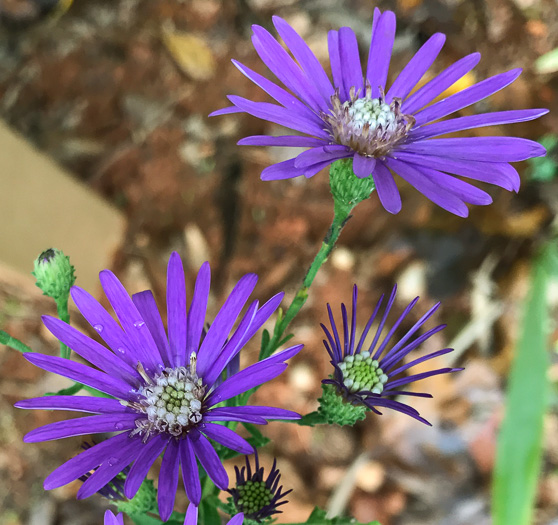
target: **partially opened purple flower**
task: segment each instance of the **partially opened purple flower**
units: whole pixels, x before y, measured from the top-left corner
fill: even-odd
[[[406,359],[408,355],[433,335],[443,329],[446,325],[440,325],[427,331],[419,336],[414,336],[438,308],[439,302],[429,310],[399,339],[394,339],[395,332],[418,301],[418,296],[409,304],[382,339],[382,333],[396,296],[396,285],[394,287],[370,344],[365,343],[370,330],[377,317],[384,298],[382,295],[357,342],[356,336],[357,288],[355,284],[353,291],[351,319],[349,323],[346,306],[341,304],[343,340],[336,325],[330,305],[328,307],[331,331],[322,324],[327,339],[324,344],[331,358],[331,362],[335,369],[332,377],[321,382],[332,385],[345,400],[354,405],[363,405],[380,415],[379,408],[389,408],[406,414],[424,423],[429,424],[415,409],[393,398],[397,396],[433,397],[429,394],[406,390],[400,388],[431,376],[462,370],[458,368],[442,368],[408,375],[408,371],[416,365],[453,351],[450,347],[410,360]]]
[[[516,69],[489,78],[437,102],[429,104],[477,65],[481,56],[475,52],[456,62],[411,94],[436,58],[446,40],[444,34],[436,33],[421,47],[388,89],[386,85],[396,26],[394,12],[375,10],[367,65],[363,76],[356,35],[348,26],[328,33],[329,54],[333,84],[303,39],[280,17],[273,18],[276,29],[291,53],[292,57],[270,33],[260,26],[254,25],[252,42],[260,58],[288,91],[239,63],[232,61],[240,71],[272,97],[278,104],[251,101],[234,95],[228,97],[234,106],[217,111],[211,115],[244,112],[304,134],[279,136],[250,136],[239,141],[243,145],[299,147],[311,148],[293,158],[265,168],[260,176],[264,180],[285,179],[304,175],[309,178],[339,159],[353,159],[353,172],[360,178],[373,177],[380,201],[388,212],[397,213],[401,208],[401,199],[392,173],[397,174],[436,204],[457,215],[465,216],[469,213],[465,203],[484,205],[491,203],[490,195],[453,175],[498,185],[508,190],[519,190],[520,180],[517,171],[508,163],[544,155],[546,150],[537,143],[526,139],[510,137],[433,138],[444,134],[480,127],[532,120],[548,112],[544,109],[504,111],[463,117],[432,123],[492,95],[515,80],[522,70]]]
[[[27,442],[37,442],[93,433],[120,432],[114,436],[84,451],[52,472],[43,483],[46,490],[60,487],[94,470],[78,491],[78,498],[85,498],[97,492],[133,461],[124,486],[124,495],[130,499],[134,496],[155,460],[164,452],[158,483],[158,501],[161,518],[167,520],[173,508],[180,466],[187,495],[191,502],[198,505],[202,496],[197,461],[216,485],[223,490],[228,489],[228,476],[209,439],[243,454],[252,454],[253,446],[221,423],[229,421],[265,424],[267,419],[298,419],[299,415],[284,409],[261,406],[219,406],[223,402],[273,379],[286,369],[285,361],[297,353],[302,346],[295,346],[251,366],[220,382],[221,374],[227,365],[278,307],[283,294],[276,295],[261,307],[256,300],[250,305],[235,330],[231,331],[255,286],[258,277],[252,274],[244,276],[233,289],[203,337],[210,282],[210,269],[207,262],[200,268],[190,306],[187,311],[184,273],[179,254],[173,253],[169,261],[167,280],[167,303],[168,337],[151,291],[145,291],[130,297],[114,274],[107,270],[100,273],[100,281],[121,325],[90,295],[81,288],[72,287],[72,297],[83,315],[105,341],[112,351],[56,318],[44,316],[44,323],[53,334],[96,368],[57,357],[30,353],[24,356],[33,364],[94,388],[113,397],[53,396],[31,399],[15,404],[20,408],[81,411],[95,415],[50,424],[32,431],[23,438]]]

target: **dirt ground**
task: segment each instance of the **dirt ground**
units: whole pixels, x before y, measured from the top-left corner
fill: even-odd
[[[0,34],[0,116],[20,133],[120,209],[127,217],[127,230],[110,266],[133,292],[150,286],[160,305],[164,305],[166,260],[173,249],[182,253],[190,287],[201,262],[209,259],[213,269],[212,308],[214,313],[235,282],[247,271],[261,276],[254,295],[262,300],[283,289],[290,300],[328,227],[333,212],[326,171],[309,180],[261,182],[258,175],[270,162],[284,159],[285,151],[235,146],[240,137],[281,130],[244,114],[208,119],[209,112],[228,105],[225,96],[232,93],[260,101],[267,98],[231,65],[231,57],[267,75],[250,42],[251,23],[270,28],[273,13],[288,19],[322,60],[327,59],[327,30],[348,24],[356,31],[362,51],[368,46],[374,5],[396,11],[399,25],[390,72],[398,72],[419,45],[437,30],[449,36],[435,67],[440,70],[469,52],[480,51],[483,57],[470,82],[519,66],[525,70],[514,84],[466,112],[545,107],[552,113],[540,120],[503,129],[479,130],[478,134],[510,134],[535,139],[557,130],[557,75],[535,73],[533,60],[558,46],[558,11],[553,0],[406,0],[374,2],[362,0],[78,0],[59,20],[26,28],[5,26]],[[444,322],[449,326],[422,346],[421,353],[453,345],[457,351],[438,360],[439,366],[465,366],[465,371],[424,381],[424,389],[434,394],[434,400],[413,399],[413,404],[433,425],[432,429],[394,412],[373,416],[353,428],[309,428],[273,422],[263,430],[273,441],[264,451],[265,462],[277,456],[285,488],[294,488],[280,522],[304,522],[314,505],[336,505],[362,522],[378,519],[383,525],[488,525],[491,482],[496,437],[532,255],[548,236],[558,207],[556,183],[530,182],[526,165],[519,165],[523,185],[518,195],[488,187],[495,203],[472,209],[466,221],[437,208],[409,186],[402,186],[403,211],[394,217],[383,210],[376,196],[358,206],[341,237],[338,248],[320,272],[304,309],[292,326],[296,342],[306,346],[282,377],[257,392],[258,403],[274,403],[304,413],[315,410],[321,380],[331,372],[319,325],[327,319],[325,303],[349,302],[353,283],[360,287],[359,323],[363,325],[378,297],[399,282],[398,309],[420,294],[421,300],[402,328],[409,328],[436,300],[443,303],[428,327]],[[21,443],[25,431],[64,416],[13,409],[14,401],[62,388],[66,383],[31,366],[16,353],[0,348],[0,525],[64,525],[101,523],[106,502],[96,497],[76,502],[77,483],[46,493],[41,483],[49,472],[79,449],[81,438],[31,445]],[[0,274],[0,326],[40,352],[57,353],[56,340],[41,326],[40,315],[54,312],[54,305],[22,280]],[[537,499],[536,525],[558,524],[558,419],[554,402],[546,419],[544,461]],[[166,44],[179,32],[186,32],[190,50],[177,57]],[[243,355],[244,363],[254,362],[258,345],[256,337]],[[92,333],[75,311],[71,322]],[[176,508],[183,511],[186,499],[181,492]]]

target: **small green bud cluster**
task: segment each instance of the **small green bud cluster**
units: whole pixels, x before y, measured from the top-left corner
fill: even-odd
[[[338,365],[343,374],[343,383],[351,393],[362,391],[368,391],[377,394],[381,394],[385,384],[388,380],[388,376],[379,367],[378,360],[373,360],[369,351],[346,356],[340,364]]]
[[[56,300],[67,298],[69,292],[75,281],[74,268],[70,263],[69,257],[64,255],[62,251],[55,249],[48,249],[40,254],[34,263],[34,269],[32,273],[36,279],[36,285],[42,290],[44,294]]]
[[[263,481],[257,481],[247,480],[243,485],[237,485],[236,489],[239,494],[239,498],[236,503],[238,510],[248,515],[257,513],[266,506],[270,504],[273,498],[273,494]]]

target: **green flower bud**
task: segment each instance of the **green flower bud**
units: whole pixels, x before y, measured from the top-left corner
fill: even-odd
[[[69,292],[75,281],[74,268],[70,263],[69,257],[64,255],[62,251],[55,249],[48,249],[40,254],[34,263],[34,269],[32,273],[36,279],[36,285],[42,290],[44,294],[56,300],[68,296]]]
[[[337,392],[337,388],[331,384],[322,384],[322,397],[318,399],[320,405],[318,411],[324,418],[328,424],[336,424],[342,426],[348,425],[353,426],[357,421],[365,419],[366,415],[367,409],[364,405],[354,405],[346,401],[344,397]]]
[[[375,189],[375,185],[372,175],[366,178],[361,179],[354,174],[352,166],[352,159],[342,159],[333,163],[330,168],[330,187],[336,207],[349,212],[359,203],[368,198]]]

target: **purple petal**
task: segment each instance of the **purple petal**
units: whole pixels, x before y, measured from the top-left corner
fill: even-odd
[[[424,174],[427,178],[431,180],[433,184],[438,184],[462,201],[476,205],[487,205],[492,203],[492,197],[484,191],[468,183],[454,177],[433,169],[424,167],[417,168],[417,170]]]
[[[381,306],[384,298],[384,294],[382,294],[375,307],[373,312],[368,321],[362,333],[360,338],[356,349],[354,353],[356,354],[360,352],[363,346],[364,342]],[[375,337],[378,338],[379,336],[378,330]],[[388,301],[388,309],[391,307]],[[336,362],[338,362],[342,359],[340,359]],[[370,347],[373,349],[373,346]]]
[[[376,159],[372,157],[368,157],[355,153],[353,160],[353,166],[352,166],[354,174],[359,178],[366,178],[370,176],[374,170],[376,163]]]
[[[243,111],[238,108],[235,106],[231,106],[233,107],[228,107],[217,110],[213,112],[208,115],[210,117],[219,116],[229,114],[235,114],[240,113]]]
[[[163,360],[164,366],[171,366],[171,354],[169,344],[163,323],[153,294],[150,290],[147,290],[133,295],[132,299],[146,325],[151,333]]]
[[[275,100],[284,107],[298,114],[303,115],[310,120],[318,124],[321,122],[320,117],[294,96],[267,79],[235,60],[232,60],[233,63],[243,74],[266,92]]]
[[[132,345],[134,345],[140,360],[146,369],[154,370],[162,361],[160,354],[151,334],[130,297],[116,276],[110,270],[103,270],[99,275],[100,280],[106,295],[114,310]]]
[[[244,515],[243,513],[239,513],[234,516],[228,521],[226,525],[242,525],[244,519]]]
[[[449,133],[487,126],[507,124],[519,122],[530,121],[548,113],[548,109],[528,109],[524,110],[517,110],[496,112],[457,118],[440,122],[419,128],[413,129],[409,135],[408,141],[412,142],[444,134]]]
[[[256,333],[278,308],[284,296],[284,292],[280,292],[267,301],[257,312],[247,332],[245,337],[245,341],[247,341]]]
[[[440,33],[436,33],[422,46],[403,69],[394,82],[387,93],[386,98],[386,103],[390,104],[395,97],[404,100],[430,67],[435,60],[443,46],[446,38],[444,34]]]
[[[168,443],[169,439],[159,434],[152,437],[148,443],[144,445],[127,475],[124,488],[124,493],[126,497],[130,499],[134,497],[148,473],[155,460],[159,457]]]
[[[215,485],[222,490],[226,490],[228,487],[228,477],[219,457],[207,439],[202,435],[198,433],[199,439],[193,440],[193,446],[195,454],[197,458],[208,475]]]
[[[144,446],[141,440],[137,439],[133,439],[126,442],[122,447],[112,450],[107,458],[106,456],[98,469],[86,480],[77,492],[77,499],[84,499],[94,494],[108,483],[119,473],[130,464]]]
[[[106,510],[105,514],[104,515],[104,525],[124,525],[123,519],[123,515],[124,514],[120,513],[116,516],[110,511],[112,510]]]
[[[158,493],[158,505],[160,517],[163,522],[168,520],[173,510],[178,481],[179,471],[178,444],[175,439],[170,439],[164,454],[159,475]]]
[[[375,397],[370,397],[365,400],[366,405],[370,408],[377,407],[383,407],[403,413],[429,426],[433,426],[429,422],[420,416],[416,410],[409,406],[399,402],[392,399],[384,399],[379,397],[373,396]]]
[[[252,454],[254,451],[254,447],[248,443],[245,439],[241,437],[232,430],[225,426],[212,423],[205,423],[200,430],[206,436],[229,449],[234,450],[242,454]]]
[[[425,85],[418,90],[403,102],[401,109],[403,113],[410,114],[414,113],[433,100],[465,75],[477,65],[480,59],[480,53],[473,53],[461,59],[450,66]]]
[[[518,68],[489,78],[448,97],[441,101],[435,103],[423,110],[415,114],[416,120],[415,126],[420,126],[424,124],[444,117],[450,114],[473,104],[495,93],[515,81],[520,74],[522,70]]]
[[[518,191],[520,184],[520,178],[515,168],[507,163],[484,162],[469,160],[460,160],[403,152],[397,152],[397,158],[402,161],[421,166],[430,167],[434,169],[445,171],[484,182],[500,186],[509,191]]]
[[[295,167],[295,158],[286,160],[267,167],[263,170],[260,177],[262,181],[277,180],[282,180],[302,176],[305,171]]]
[[[397,289],[397,285],[394,285],[391,294],[389,298],[381,320],[379,324],[372,342],[369,347],[368,352],[372,353],[375,349],[385,325],[388,316],[394,303],[396,295]],[[374,353],[373,359],[377,359],[381,353],[381,348]],[[359,346],[360,349],[360,343]]]
[[[68,324],[56,318],[48,316],[43,316],[42,319],[44,324],[47,328],[54,336],[73,350],[83,358],[110,375],[118,378],[133,386],[137,386],[140,377],[136,370],[125,363],[116,358],[115,355],[103,346],[83,334]]]
[[[197,358],[197,364],[198,374],[202,377],[209,368],[214,359],[218,356],[232,328],[242,309],[245,305],[257,282],[257,276],[254,274],[247,274],[241,278],[222,306],[210,327],[207,334],[202,343]]]
[[[298,155],[295,160],[295,168],[306,168],[318,163],[325,162],[332,162],[338,159],[347,157],[350,153],[350,147],[339,145],[330,145],[326,146],[318,147],[310,149]]]
[[[238,145],[257,146],[291,147],[311,147],[327,145],[327,141],[321,139],[307,136],[289,135],[276,136],[260,135],[241,138],[237,143]]]
[[[124,413],[127,409],[116,399],[85,396],[74,396],[68,395],[66,396],[46,396],[19,401],[13,405],[17,408],[27,409],[64,410],[94,413]]]
[[[71,290],[71,295],[78,308],[84,317],[100,336],[114,351],[116,356],[134,368],[135,368],[140,358],[135,348],[125,333],[114,319],[100,304],[100,303],[87,292],[78,286],[74,286]]]
[[[219,354],[215,353],[214,358],[209,364],[203,375],[204,381],[207,385],[212,385],[219,377],[227,365],[241,349],[245,342],[245,335],[251,324],[255,316],[259,303],[256,301],[250,305],[238,326],[233,335],[226,343],[222,350]]]
[[[201,500],[201,487],[197,463],[191,438],[187,437],[179,442],[179,450],[183,481],[184,486],[189,500],[194,504],[189,506],[188,510],[195,505],[199,505]]]
[[[344,84],[345,93],[349,94],[352,87],[362,94],[363,88],[363,76],[356,36],[352,29],[348,27],[341,27],[338,32],[339,52],[342,76]]]
[[[334,91],[330,81],[319,61],[306,43],[290,25],[278,16],[273,16],[273,22],[277,31],[305,73],[307,78],[314,82],[322,97],[327,101],[333,95]]]
[[[286,368],[287,364],[268,364],[263,361],[248,367],[232,377],[227,379],[212,392],[207,400],[207,406],[212,406],[242,393],[273,379],[282,373]]]
[[[340,159],[333,159],[331,160],[323,161],[312,165],[305,168],[303,168],[305,177],[310,178],[320,172],[324,169],[330,166],[334,161]],[[339,158],[347,158],[352,156],[352,152],[350,152]]]
[[[258,416],[252,416],[243,414],[239,414],[225,410],[214,413],[214,410],[221,410],[219,409],[214,409],[204,415],[204,421],[212,422],[219,421],[223,421],[228,422],[232,421],[237,422],[248,423],[258,425],[265,425],[268,423],[265,419]]]
[[[397,173],[430,200],[439,206],[456,215],[467,218],[468,210],[464,203],[454,195],[433,182],[417,169],[411,165],[388,157],[385,161],[388,167]]]
[[[282,363],[296,355],[301,351],[304,346],[303,344],[299,344],[276,353],[260,362],[251,366],[255,366],[262,363],[269,364],[277,364]]]
[[[184,525],[197,525],[198,519],[198,508],[195,504],[190,504],[188,507],[186,512]]]
[[[527,139],[511,137],[465,137],[459,138],[431,139],[401,146],[400,150],[420,154],[425,154],[465,160],[481,160],[487,162],[514,162],[526,160],[533,157],[544,156],[546,152],[545,148],[538,143]]]
[[[37,428],[31,431],[24,436],[24,442],[30,443],[46,441],[81,435],[85,435],[95,433],[112,432],[124,430],[129,430],[135,428],[135,422],[140,416],[136,413],[113,413],[108,414],[88,416],[49,424]]]
[[[366,76],[372,88],[372,98],[378,98],[385,87],[388,73],[395,34],[396,26],[396,20],[395,15],[392,11],[387,11],[382,14],[373,30],[370,46]]]
[[[298,420],[301,416],[295,412],[288,410],[279,408],[264,406],[256,406],[246,405],[248,406],[222,407],[213,408],[208,414],[214,415],[227,414],[238,416],[242,415],[247,416],[252,416],[262,418],[266,420],[272,420],[276,419],[283,420]]]
[[[208,262],[204,262],[198,272],[193,297],[188,313],[187,347],[187,356],[188,360],[193,351],[197,351],[199,347],[204,326],[207,308],[207,304],[209,295],[211,274],[210,270],[210,266]]]
[[[405,364],[399,368],[390,373],[390,376],[393,377],[404,371],[408,370],[410,368],[428,360],[444,355],[453,351],[453,348],[446,348],[426,355],[418,358],[410,362]]]
[[[131,397],[130,391],[131,389],[130,385],[119,379],[108,375],[83,364],[70,361],[70,360],[58,357],[32,353],[26,353],[23,357],[36,366],[48,371],[53,372],[101,391],[115,397],[123,399],[127,399]]]
[[[400,379],[392,381],[388,383],[390,389],[398,387],[427,378],[433,376],[452,372],[461,370],[462,369],[446,368],[430,371],[429,371],[414,375],[404,377]]]
[[[232,103],[243,111],[255,117],[278,124],[290,129],[328,140],[330,135],[317,124],[304,116],[277,105],[265,102],[256,102],[234,95],[229,95],[228,98]]]
[[[339,47],[339,35],[337,31],[332,30],[328,32],[328,48],[332,74],[334,86],[339,90],[339,95],[341,102],[348,100],[348,92],[345,91],[344,82]]]
[[[382,205],[389,213],[396,214],[401,210],[401,198],[396,184],[390,171],[382,162],[378,162],[375,167],[373,177],[378,196]]]
[[[44,490],[51,490],[60,487],[77,479],[98,466],[111,455],[114,451],[124,449],[130,442],[137,442],[142,443],[140,439],[129,438],[127,433],[121,433],[100,443],[95,445],[69,460],[53,471],[44,481]]]
[[[317,112],[324,111],[328,111],[327,101],[322,97],[314,83],[306,77],[301,69],[294,61],[280,44],[273,38],[271,34],[262,27],[255,25],[252,28],[254,32],[252,39],[253,45],[261,59],[277,78],[299,98]]]
[[[177,252],[173,252],[168,262],[167,275],[167,315],[168,335],[170,350],[170,358],[172,366],[184,366],[186,362],[186,339],[187,319],[185,278],[183,266],[180,256]]]

